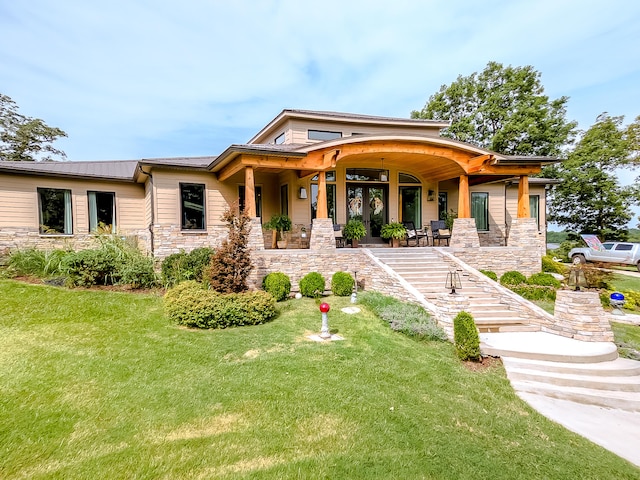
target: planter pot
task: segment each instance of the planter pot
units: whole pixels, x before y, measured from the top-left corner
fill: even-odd
[[[399,248],[400,246],[400,239],[393,238],[389,241],[391,242],[391,247],[394,248]]]
[[[288,245],[288,241],[286,240],[278,240],[277,243],[277,248],[280,249],[286,249]]]
[[[357,239],[353,239],[351,240],[352,246],[352,248],[358,248],[359,246],[358,241]]]

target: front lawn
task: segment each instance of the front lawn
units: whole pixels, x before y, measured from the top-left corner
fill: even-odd
[[[501,367],[472,371],[455,358],[452,344],[418,341],[395,332],[367,310],[352,316],[339,311],[349,298],[330,298],[330,327],[346,339],[325,345],[309,341],[304,335],[319,331],[321,319],[315,301],[307,299],[282,303],[280,316],[268,324],[219,331],[194,331],[172,325],[163,317],[161,297],[111,292],[76,291],[4,280],[0,284],[0,479],[150,479],[238,479],[242,478],[389,479],[640,478],[640,471],[627,462],[537,414],[515,395]]]

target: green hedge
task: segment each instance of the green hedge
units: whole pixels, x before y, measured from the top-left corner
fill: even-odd
[[[480,344],[479,335],[472,315],[464,311],[460,311],[453,320],[454,328],[454,341],[457,355],[462,361],[471,360],[477,361],[481,359]]]
[[[325,288],[325,279],[320,273],[316,272],[310,272],[301,279],[299,283],[301,295],[312,298],[316,298],[323,295]]]
[[[544,286],[548,286],[552,287],[556,289],[561,288],[562,285],[560,281],[558,280],[552,275],[549,273],[542,272],[531,275],[527,280],[527,284],[532,285]]]
[[[522,284],[526,283],[526,277],[521,273],[517,271],[508,271],[501,275],[500,280],[500,284],[508,287]]]
[[[176,323],[190,327],[205,328],[224,328],[238,326],[257,325],[271,320],[276,316],[275,299],[270,293],[260,291],[241,293],[221,294],[203,288],[202,284],[194,281],[184,281],[166,292],[164,299],[164,310],[166,315]]]
[[[333,294],[337,296],[350,296],[353,291],[354,284],[355,282],[353,278],[348,272],[339,271],[333,274],[331,282],[331,289]]]
[[[263,290],[269,293],[274,297],[276,301],[281,301],[287,299],[291,291],[291,282],[288,276],[281,272],[271,272],[263,278],[262,285]]]

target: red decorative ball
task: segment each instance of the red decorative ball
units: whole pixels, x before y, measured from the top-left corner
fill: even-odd
[[[330,309],[330,305],[327,303],[321,303],[319,307],[320,311],[323,313],[327,313]]]

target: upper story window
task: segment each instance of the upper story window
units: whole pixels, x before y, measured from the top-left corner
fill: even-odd
[[[323,141],[335,139],[342,137],[342,133],[333,131],[313,130],[309,129],[308,132],[308,139],[311,140],[323,140]]]
[[[180,183],[181,203],[181,227],[184,231],[186,229],[205,230],[205,185],[201,184],[186,184]]]
[[[402,173],[399,173],[399,183],[407,183],[411,184],[412,183],[419,184],[421,183],[419,179],[412,175],[405,173],[400,172]]]
[[[89,223],[89,228],[90,232],[94,232],[100,228],[101,232],[115,233],[115,193],[111,192],[88,191]]]
[[[66,189],[44,188],[37,188],[39,207],[39,230],[40,234],[52,235],[61,234],[71,235],[73,233],[72,228],[72,201],[71,190]]]
[[[382,182],[387,182],[389,177],[389,171],[385,169],[378,169],[356,168],[348,168],[346,171],[346,180],[349,181]]]
[[[336,172],[334,171],[326,171],[325,174],[325,180],[328,182],[336,182]],[[313,182],[317,182],[318,180],[318,176],[317,174],[312,177],[311,181]]]
[[[274,143],[277,144],[283,144],[285,141],[285,134],[284,132],[275,138]]]

